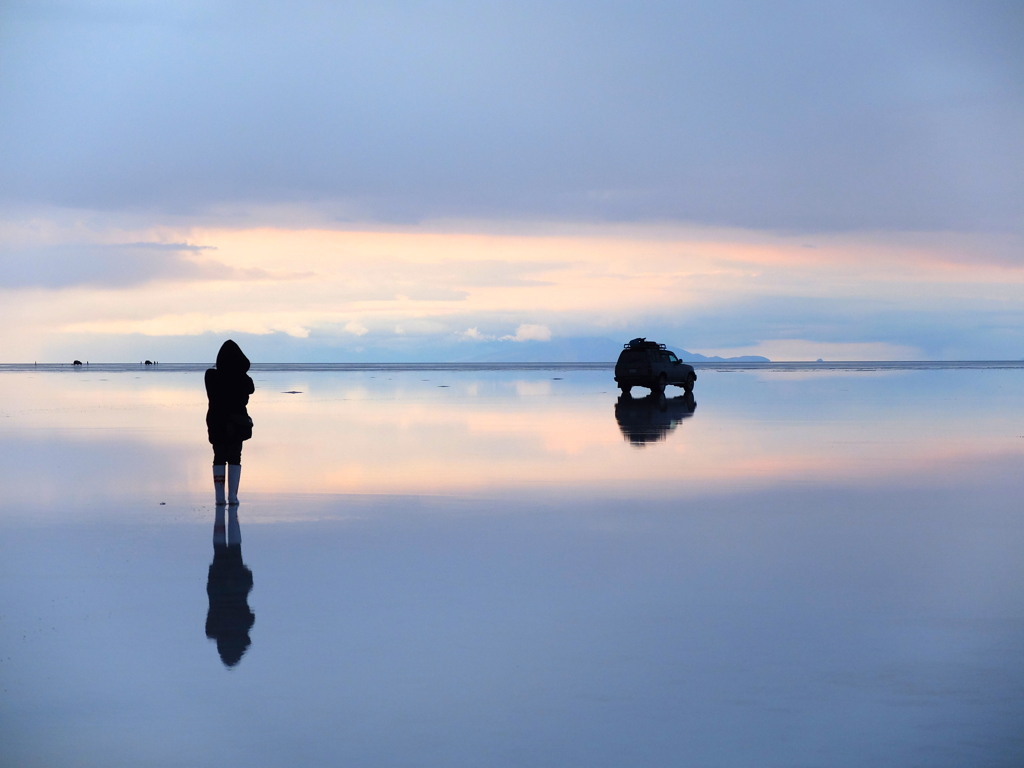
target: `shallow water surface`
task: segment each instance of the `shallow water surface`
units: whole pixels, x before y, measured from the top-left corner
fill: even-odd
[[[257,427],[243,454],[242,505],[217,514],[212,497],[201,370],[0,370],[0,765],[206,766],[210,765],[637,766],[1015,766],[1024,763],[1024,482],[1024,369],[1008,367],[702,369],[692,400],[671,388],[665,397],[620,398],[608,369],[446,369],[439,367],[350,370],[260,369],[250,410]]]

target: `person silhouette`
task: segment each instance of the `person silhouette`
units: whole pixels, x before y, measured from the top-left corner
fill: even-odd
[[[219,506],[225,503],[225,465],[227,465],[227,504],[238,504],[237,492],[240,480],[242,442],[251,438],[253,425],[246,408],[249,397],[255,390],[253,381],[247,374],[251,363],[234,340],[226,340],[218,352],[215,368],[208,369],[205,374],[205,383],[209,404],[206,420],[209,440],[214,449],[213,474],[216,502]]]
[[[205,628],[207,638],[216,640],[218,652],[224,665],[229,668],[237,665],[251,643],[249,632],[256,618],[247,603],[247,597],[253,586],[252,572],[242,561],[240,531],[237,515],[237,506],[228,507],[228,526],[225,532],[224,517],[224,505],[216,507],[213,539],[214,557],[208,572],[207,590],[209,605]]]

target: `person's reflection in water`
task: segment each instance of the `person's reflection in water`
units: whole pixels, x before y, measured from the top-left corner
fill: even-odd
[[[697,404],[692,393],[677,397],[667,398],[661,392],[653,392],[646,397],[634,399],[627,392],[620,396],[615,405],[615,416],[622,434],[632,445],[641,447],[648,443],[662,440],[684,419],[693,415]]]
[[[236,506],[228,506],[228,524],[225,530],[225,506],[217,506],[213,536],[214,558],[209,568],[207,590],[209,601],[209,609],[206,621],[206,637],[216,640],[219,655],[226,667],[233,667],[238,663],[251,643],[249,632],[255,621],[254,615],[246,601],[253,586],[252,572],[242,561],[240,532]]]

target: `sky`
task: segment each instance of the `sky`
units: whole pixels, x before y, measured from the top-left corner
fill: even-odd
[[[707,355],[760,354],[774,359],[1022,359],[1024,350],[1024,7],[1018,2],[500,2],[251,2],[2,0],[0,9],[0,361],[211,361],[222,339],[232,336],[259,361],[612,360],[620,343],[639,335]]]

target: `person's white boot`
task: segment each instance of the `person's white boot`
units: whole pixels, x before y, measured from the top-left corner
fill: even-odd
[[[216,505],[225,505],[225,465],[213,465],[213,477],[215,492]]]
[[[238,504],[238,500],[237,493],[240,479],[241,465],[231,463],[228,467],[228,504]]]

